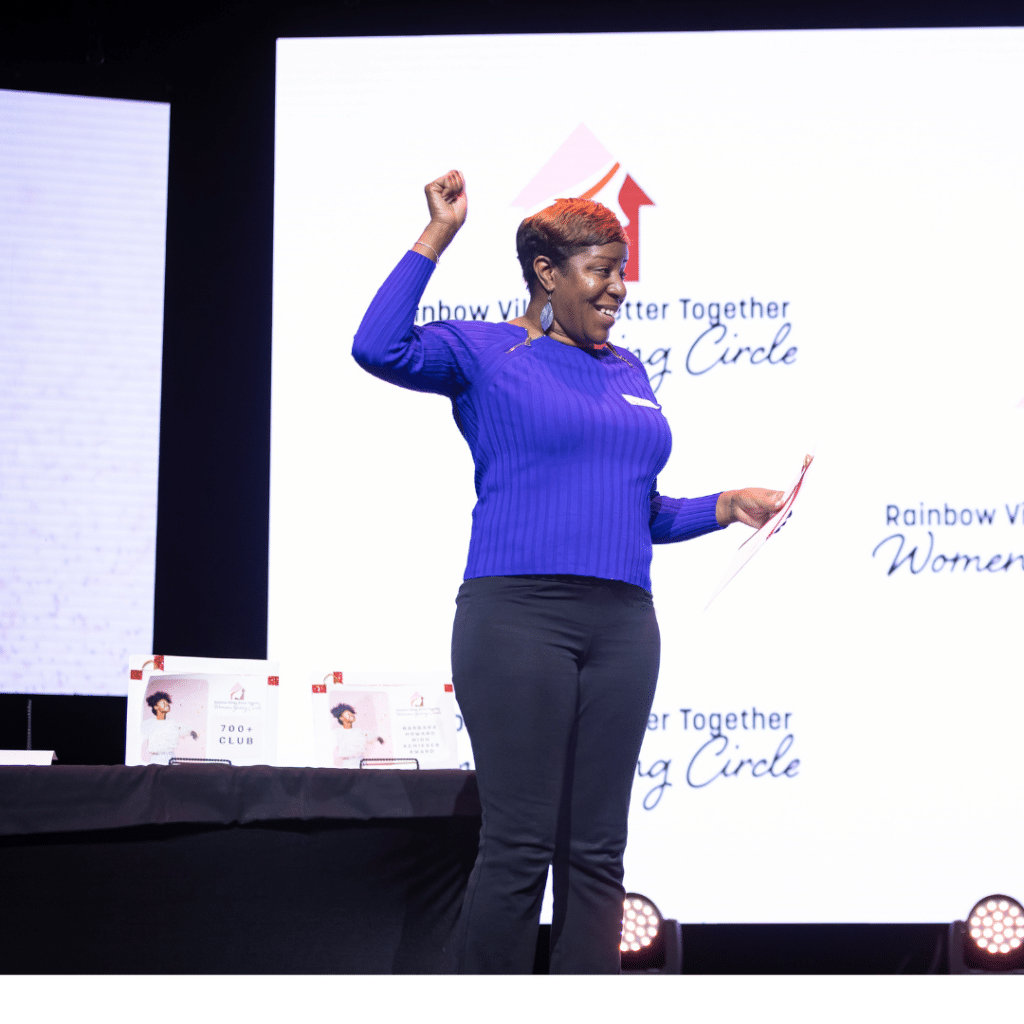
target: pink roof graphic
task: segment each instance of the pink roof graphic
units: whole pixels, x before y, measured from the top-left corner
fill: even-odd
[[[535,176],[512,203],[512,207],[530,208],[540,203],[549,203],[553,198],[572,195],[573,187],[602,168],[615,162],[613,156],[585,126],[581,123]]]
[[[611,209],[619,218],[626,231],[630,253],[626,276],[627,281],[639,281],[640,255],[639,211],[641,206],[654,206],[653,202],[608,150],[584,124],[580,124],[534,176],[510,205],[534,212],[550,204],[557,198],[568,197],[595,199]]]

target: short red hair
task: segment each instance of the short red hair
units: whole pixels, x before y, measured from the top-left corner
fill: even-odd
[[[549,257],[555,266],[562,267],[569,258],[586,248],[618,242],[629,245],[625,231],[613,212],[603,205],[592,200],[577,198],[559,198],[550,206],[523,220],[518,229],[516,238],[517,254],[527,286],[532,292],[537,279],[533,264],[536,257],[542,255]]]

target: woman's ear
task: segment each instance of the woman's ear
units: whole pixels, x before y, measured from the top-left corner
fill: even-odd
[[[555,266],[549,257],[544,255],[538,255],[533,262],[533,268],[539,282],[544,291],[550,294],[554,289],[554,282]]]

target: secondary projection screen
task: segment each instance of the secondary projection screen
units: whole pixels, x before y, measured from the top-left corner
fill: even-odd
[[[169,104],[0,90],[0,607],[0,691],[30,693],[126,694],[128,652],[151,650],[152,637],[169,121]]]
[[[1021,277],[1024,36],[1018,29],[280,40],[278,50],[269,655],[295,667],[292,688],[303,695],[310,667],[444,671],[473,508],[472,464],[445,399],[402,391],[367,376],[350,358],[351,339],[370,298],[427,221],[422,185],[454,166],[467,175],[470,218],[429,282],[419,318],[515,318],[526,298],[513,246],[518,221],[557,196],[593,191],[627,222],[633,243],[628,301],[610,340],[641,354],[675,437],[658,489],[675,496],[746,486],[787,487],[807,451],[817,455],[791,522],[705,612],[704,606],[748,530],[742,527],[655,551],[652,577],[664,642],[660,683],[634,786],[625,885],[651,895],[668,915],[692,922],[951,921],[987,891],[1024,892],[1021,819],[1014,806],[1022,699],[1019,641],[1024,575],[1024,361]]]

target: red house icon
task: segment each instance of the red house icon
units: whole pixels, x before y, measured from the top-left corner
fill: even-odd
[[[626,282],[639,282],[641,255],[640,210],[643,206],[655,206],[654,202],[585,125],[580,124],[510,205],[532,213],[552,203],[558,197],[576,197],[594,199],[609,207],[620,217],[629,241],[629,258],[626,275]]]

